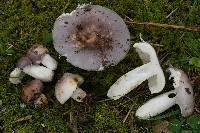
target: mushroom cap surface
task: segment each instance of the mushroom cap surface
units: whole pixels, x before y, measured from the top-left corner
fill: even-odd
[[[32,62],[29,58],[25,56],[26,57],[21,57],[17,62],[16,67],[22,69],[27,66],[31,65],[32,63]]]
[[[36,80],[33,80],[24,86],[22,91],[21,94],[21,99],[26,103],[30,103],[37,99],[41,94],[43,89],[43,84],[40,80],[34,79]]]
[[[176,104],[178,104],[181,110],[181,112],[182,116],[186,117],[192,114],[194,110],[194,93],[192,87],[192,86],[188,77],[185,72],[179,69],[175,68],[169,68],[170,74],[171,72],[170,78],[173,77],[174,81],[173,85],[175,89],[177,94],[176,97]]]
[[[42,58],[48,51],[49,50],[42,45],[38,44],[34,44],[28,51],[26,56],[31,60],[33,64],[39,64],[40,63]]]
[[[85,70],[92,71],[96,71],[101,70],[106,67],[110,65],[114,65],[120,62],[126,55],[130,47],[130,34],[128,29],[122,18],[118,14],[111,10],[107,8],[97,5],[83,5],[85,6],[80,6],[69,14],[63,14],[57,18],[54,25],[53,34],[54,46],[57,52],[62,56],[66,56],[68,62],[75,66]]]

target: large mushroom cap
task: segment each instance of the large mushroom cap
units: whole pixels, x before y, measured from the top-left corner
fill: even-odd
[[[54,25],[53,34],[54,46],[58,53],[62,55],[62,56],[66,56],[68,61],[75,66],[87,70],[91,70],[95,71],[100,70],[112,64],[114,65],[121,61],[124,58],[128,51],[130,46],[130,34],[126,25],[121,17],[113,11],[107,8],[97,5],[83,5],[85,6],[80,6],[75,10],[69,14],[63,14],[58,17]]]

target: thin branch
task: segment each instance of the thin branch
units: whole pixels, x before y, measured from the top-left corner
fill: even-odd
[[[177,11],[178,8],[177,8],[173,10],[170,14],[165,17],[168,18],[173,14],[173,13]]]
[[[123,121],[123,123],[125,123],[132,110],[134,106],[133,104],[132,107],[131,107]]]
[[[179,29],[191,31],[196,32],[200,32],[200,27],[194,27],[190,26],[178,25],[169,24],[165,24],[150,22],[145,22],[134,20],[126,16],[124,21],[128,24],[132,24],[143,25],[150,26],[159,27],[166,28]]]

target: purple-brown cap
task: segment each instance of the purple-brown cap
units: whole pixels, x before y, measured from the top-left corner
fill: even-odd
[[[27,66],[32,64],[32,62],[29,58],[25,56],[26,57],[21,57],[17,62],[16,67],[22,69]]]
[[[96,71],[101,70],[105,67],[111,65],[115,65],[123,59],[127,53],[130,47],[130,34],[128,29],[122,18],[118,14],[111,10],[107,8],[97,5],[84,5],[80,6],[69,14],[63,14],[57,18],[54,25],[53,34],[54,46],[57,52],[63,56],[66,56],[68,61],[75,66],[87,70]]]
[[[34,44],[28,51],[26,56],[31,60],[33,64],[40,64],[41,61],[43,56],[48,52],[48,49],[46,48],[42,45],[38,44]]]

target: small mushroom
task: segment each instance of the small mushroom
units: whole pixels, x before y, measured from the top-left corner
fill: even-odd
[[[45,46],[38,44],[36,44],[32,46],[28,51],[26,56],[31,60],[33,64],[39,64],[41,63],[48,68],[52,70],[55,70],[57,67],[57,61],[48,54],[48,49],[44,47]]]
[[[25,56],[19,59],[16,65],[16,68],[11,72],[10,77],[9,79],[11,83],[16,84],[20,84],[24,74],[22,73],[25,73],[37,79],[41,80],[45,82],[48,82],[52,80],[54,74],[53,69],[54,71],[57,67],[57,61],[48,54],[48,52],[47,48],[46,48],[41,45],[38,44],[34,45],[30,48]],[[41,63],[47,67],[40,66],[38,65]]]
[[[147,119],[163,112],[169,108],[176,104],[180,107],[182,116],[185,117],[186,117],[192,114],[194,109],[194,103],[193,90],[191,86],[190,82],[187,76],[182,70],[174,68],[170,68],[168,69],[171,73],[170,79],[171,78],[173,77],[174,81],[173,85],[175,89],[169,92],[165,93],[150,100],[140,107],[136,112],[136,116],[141,119]]]
[[[107,96],[110,98],[115,100],[118,99],[128,93],[139,85],[146,80],[148,80],[148,85],[150,90],[152,94],[155,93],[162,91],[165,85],[165,79],[164,74],[160,65],[155,51],[153,47],[149,44],[145,42],[141,42],[143,43],[138,43],[134,44],[134,48],[135,47],[137,52],[142,60],[145,64],[127,73],[121,77],[112,85],[108,91]]]
[[[100,71],[109,66],[110,65],[115,65],[119,63],[125,57],[129,50],[130,46],[130,34],[128,29],[125,23],[121,17],[116,13],[108,8],[97,5],[84,5],[78,6],[75,10],[70,13],[63,14],[58,17],[55,22],[53,30],[53,34],[54,46],[57,52],[62,56],[67,57],[67,61],[73,65],[82,69],[90,71]]]
[[[39,97],[42,93],[43,88],[43,84],[40,80],[36,79],[34,80],[33,80],[24,86],[22,91],[21,94],[21,99],[26,103],[30,103],[34,101],[38,98],[39,98]]]
[[[83,100],[86,96],[86,92],[79,88],[79,86],[83,83],[84,79],[79,75],[74,74],[70,73],[65,73],[60,80],[58,80],[57,84],[56,82],[55,90],[55,94],[58,101],[62,104],[63,104],[71,97],[78,102],[83,102]]]

